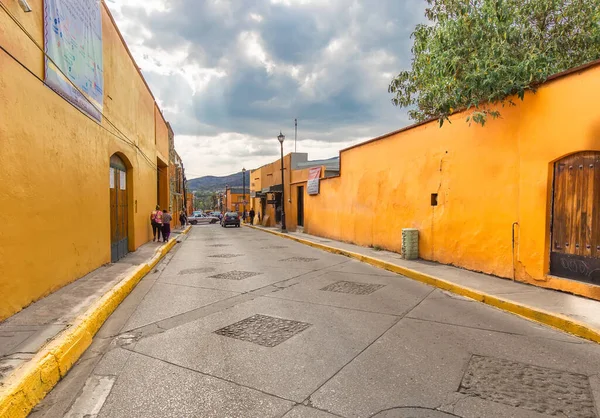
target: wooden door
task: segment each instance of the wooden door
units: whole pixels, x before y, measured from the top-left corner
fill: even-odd
[[[121,159],[117,155],[112,155],[110,162],[110,208],[111,230],[111,262],[116,262],[128,253],[128,205],[127,192],[126,167]]]
[[[554,275],[600,285],[600,152],[583,152],[566,157],[555,163],[554,172],[552,234],[552,244],[550,262],[550,272]]]

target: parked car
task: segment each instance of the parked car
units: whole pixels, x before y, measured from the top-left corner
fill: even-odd
[[[188,217],[188,221],[191,225],[204,224],[214,224],[218,222],[219,222],[219,218],[211,216],[204,214],[200,213],[202,214],[194,215]]]
[[[221,221],[221,225],[222,227],[226,227],[230,225],[232,225],[236,227],[240,227],[240,218],[237,212],[226,212]]]

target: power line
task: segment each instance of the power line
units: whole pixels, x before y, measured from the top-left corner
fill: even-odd
[[[85,112],[75,106],[79,111],[102,128],[124,142],[136,148],[137,152],[142,155],[149,165],[154,169],[160,172],[162,169],[148,157],[136,143],[130,139],[99,109],[95,105],[70,79],[47,53],[44,49],[23,26],[0,0],[0,6],[17,26],[32,42],[55,67],[64,77],[78,92],[96,111],[102,115],[102,117],[123,137],[121,137],[108,129]],[[2,50],[37,79],[45,84],[45,81],[38,76],[19,60],[15,57],[2,46],[0,46]],[[61,98],[64,97],[55,91]],[[73,104],[67,100],[68,103]]]

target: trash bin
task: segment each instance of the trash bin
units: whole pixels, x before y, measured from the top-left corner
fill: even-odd
[[[419,259],[418,229],[413,228],[406,228],[402,230],[402,252],[401,254],[404,259],[410,260]]]

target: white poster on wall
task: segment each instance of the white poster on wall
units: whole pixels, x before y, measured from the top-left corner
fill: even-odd
[[[111,166],[109,169],[110,178],[109,182],[110,186],[110,189],[114,189],[115,187],[115,181],[114,170]]]
[[[103,81],[102,5],[100,0],[44,0],[44,45],[46,54],[45,77],[46,84],[77,107],[96,119],[100,122],[103,105],[104,88]]]

